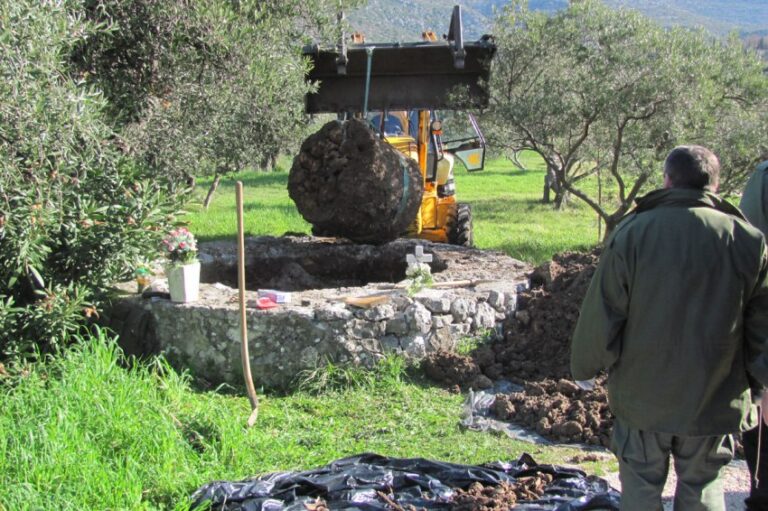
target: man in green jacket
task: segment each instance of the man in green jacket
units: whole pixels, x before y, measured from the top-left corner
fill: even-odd
[[[768,176],[765,175],[768,170],[768,152],[761,158],[766,160],[759,164],[756,169],[750,177],[744,190],[739,206],[746,217],[752,224],[763,232],[764,235],[768,233]]]
[[[762,427],[756,427],[743,433],[742,440],[745,456],[750,474],[751,491],[749,496],[745,501],[747,511],[763,511],[768,510],[768,426],[763,418]],[[740,208],[748,220],[762,231],[764,235],[768,235],[768,151],[760,158],[767,161],[759,164],[747,183],[741,198]],[[764,418],[768,413],[768,393],[763,393],[761,407]],[[756,398],[761,396],[752,396]]]
[[[608,370],[609,404],[615,417],[611,448],[619,460],[623,511],[662,511],[661,495],[672,455],[678,479],[674,505],[675,511],[724,510],[724,498],[719,473],[733,457],[733,433],[756,425],[756,411],[750,399],[750,385],[768,385],[768,359],[763,352],[768,338],[768,262],[763,235],[746,221],[739,210],[714,194],[718,186],[719,162],[713,153],[700,146],[679,146],[671,152],[664,163],[664,187],[638,199],[636,209],[621,222],[609,238],[582,306],[571,347],[571,370],[575,381],[589,380],[602,370]]]

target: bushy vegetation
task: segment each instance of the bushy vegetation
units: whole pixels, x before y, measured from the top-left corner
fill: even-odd
[[[640,192],[658,184],[663,160],[674,145],[696,143],[710,147],[723,161],[722,187],[726,192],[740,189],[757,162],[768,138],[768,84],[763,74],[763,64],[755,52],[745,50],[738,39],[719,40],[704,32],[678,28],[666,29],[635,11],[609,8],[599,0],[583,0],[551,15],[529,10],[525,1],[512,1],[504,10],[493,30],[499,48],[491,79],[491,106],[482,121],[495,146],[512,152],[527,149],[538,152],[547,164],[551,184],[556,193],[555,201],[559,206],[569,194],[588,204],[604,220],[608,233],[627,212]],[[596,175],[612,183],[615,194],[603,198],[600,188],[593,194],[581,186],[585,179]]]
[[[174,196],[165,190],[161,180],[123,155],[116,146],[114,134],[104,114],[105,101],[99,92],[69,73],[65,60],[71,50],[106,27],[86,22],[77,15],[78,2],[42,2],[28,1],[0,3],[0,97],[0,225],[0,354],[30,352],[37,347],[47,350],[67,340],[96,309],[105,289],[116,280],[129,276],[136,260],[156,253],[158,235],[172,219],[176,208]]]
[[[215,176],[204,204],[209,202],[221,176],[241,170],[250,165],[271,164],[280,152],[297,144],[304,136],[303,96],[312,88],[304,79],[308,63],[301,56],[301,47],[312,39],[337,40],[336,13],[342,4],[331,0],[246,1],[224,2],[217,0],[86,0],[87,19],[106,24],[110,29],[78,46],[73,55],[73,63],[83,77],[106,92],[112,113],[127,151],[154,170],[181,182],[193,182],[195,177],[205,175]]]
[[[300,49],[310,36],[332,40],[336,35],[335,14],[339,4],[334,0],[220,2],[212,0],[72,0],[52,2],[5,2],[0,6],[2,74],[0,116],[0,240],[0,354],[29,354],[40,347],[44,352],[60,344],[97,313],[109,284],[129,276],[138,261],[156,256],[160,237],[172,223],[195,176],[210,174],[212,194],[220,176],[275,157],[280,151],[303,138],[303,95],[312,87],[303,80],[306,67]]]

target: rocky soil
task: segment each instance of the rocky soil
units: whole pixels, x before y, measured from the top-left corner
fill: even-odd
[[[442,352],[430,356],[424,363],[426,374],[433,379],[456,390],[489,388],[494,380],[505,378],[523,386],[525,391],[498,396],[493,409],[498,418],[518,423],[558,442],[572,442],[607,446],[613,418],[608,408],[604,377],[599,377],[594,391],[583,391],[571,381],[569,366],[571,336],[578,318],[579,309],[599,259],[599,250],[587,253],[566,253],[555,256],[553,260],[537,268],[531,276],[532,289],[518,295],[518,312],[505,323],[504,340],[483,346],[468,356]]]
[[[453,500],[452,511],[487,511],[506,510],[514,507],[517,502],[528,500],[536,500],[544,494],[546,488],[553,480],[553,475],[545,473],[537,472],[533,475],[519,478],[513,483],[503,482],[495,486],[485,486],[479,483],[473,483],[465,490],[458,490]]]

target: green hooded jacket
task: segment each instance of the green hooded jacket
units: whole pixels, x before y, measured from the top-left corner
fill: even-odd
[[[739,206],[747,219],[765,235],[768,235],[768,160],[757,166],[756,170],[750,177],[744,190]]]
[[[608,389],[611,411],[629,426],[636,429],[685,436],[705,436],[725,434],[753,427],[757,419],[750,397],[750,386],[768,385],[768,359],[763,352],[768,340],[768,263],[763,235],[746,221],[739,210],[708,191],[688,189],[655,190],[637,201],[637,208],[622,221],[610,236],[582,305],[571,348],[571,369],[574,380],[588,380],[604,369],[609,371]]]

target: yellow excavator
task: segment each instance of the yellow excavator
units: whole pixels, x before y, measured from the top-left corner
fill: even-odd
[[[382,138],[402,153],[418,162],[424,182],[424,192],[419,212],[408,228],[407,236],[471,247],[474,241],[470,204],[458,202],[453,174],[454,160],[460,160],[468,171],[482,171],[485,161],[485,141],[475,119],[470,113],[463,123],[456,114],[444,120],[440,112],[480,108],[488,104],[487,84],[490,72],[490,65],[496,49],[490,36],[484,36],[476,42],[464,42],[462,32],[461,7],[454,6],[448,33],[442,41],[431,31],[422,33],[422,41],[409,43],[366,43],[363,36],[357,33],[334,49],[322,49],[315,45],[305,48],[304,53],[313,63],[307,80],[317,83],[317,90],[306,97],[305,109],[309,113],[335,113],[342,120],[352,117],[365,118]]]

